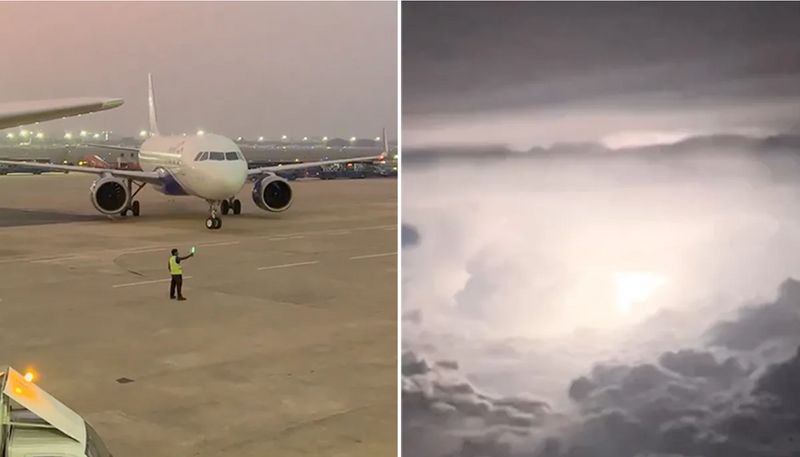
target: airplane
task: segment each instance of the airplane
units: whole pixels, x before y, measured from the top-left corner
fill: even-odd
[[[137,152],[141,170],[130,170],[55,164],[43,164],[27,162],[11,162],[0,160],[0,164],[24,165],[52,171],[70,171],[99,175],[90,188],[91,202],[100,213],[110,216],[117,215],[126,216],[129,211],[134,216],[140,215],[140,203],[133,199],[145,185],[149,184],[161,193],[172,196],[187,195],[202,198],[209,203],[209,215],[205,222],[206,228],[213,230],[222,228],[222,220],[219,215],[231,212],[235,215],[241,214],[241,202],[235,197],[249,180],[255,180],[252,192],[252,199],[259,208],[272,212],[281,212],[290,208],[293,198],[292,190],[287,180],[277,175],[276,172],[339,163],[379,160],[383,155],[271,166],[248,169],[247,162],[238,146],[230,139],[220,135],[207,133],[194,136],[161,136],[157,124],[156,104],[152,75],[148,74],[149,137],[138,148],[91,144],[112,149]]]
[[[33,123],[85,114],[112,109],[122,105],[124,100],[111,98],[68,98],[66,99],[59,99],[0,103],[0,129],[4,129]]]

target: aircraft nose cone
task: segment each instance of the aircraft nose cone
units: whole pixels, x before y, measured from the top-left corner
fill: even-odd
[[[241,190],[246,178],[246,171],[238,169],[240,167],[231,167],[216,174],[214,178],[215,183],[223,196],[219,198],[227,198],[236,195]]]

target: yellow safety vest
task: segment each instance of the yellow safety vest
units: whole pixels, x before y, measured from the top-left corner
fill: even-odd
[[[171,275],[182,275],[182,267],[177,261],[177,256],[171,256],[169,259],[169,267]]]

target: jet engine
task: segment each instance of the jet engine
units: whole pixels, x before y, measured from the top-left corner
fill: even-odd
[[[108,215],[119,214],[123,209],[128,207],[129,201],[131,197],[124,180],[109,176],[105,176],[96,180],[91,186],[90,191],[92,202],[96,209],[103,214]]]
[[[289,208],[292,202],[292,190],[287,180],[275,175],[269,175],[257,181],[253,188],[252,194],[253,202],[260,208],[272,212],[282,212]]]

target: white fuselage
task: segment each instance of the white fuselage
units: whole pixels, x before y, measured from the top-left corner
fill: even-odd
[[[207,134],[195,136],[155,136],[146,140],[141,146],[138,155],[140,165],[143,171],[152,171],[163,173],[165,177],[164,182],[158,190],[165,194],[176,195],[192,195],[208,200],[223,200],[235,196],[243,187],[247,179],[247,163],[238,146],[230,139],[220,135]]]

